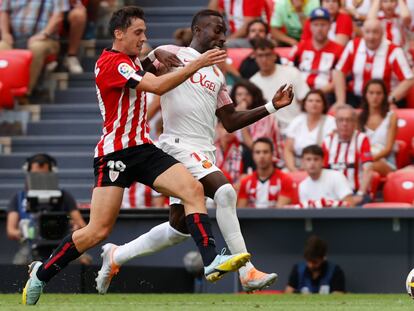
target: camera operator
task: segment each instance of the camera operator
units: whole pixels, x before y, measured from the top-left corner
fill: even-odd
[[[27,207],[27,198],[28,186],[27,183],[24,189],[15,194],[9,202],[7,214],[7,234],[9,239],[20,241],[20,247],[13,260],[13,264],[27,264],[31,262],[32,258],[32,242],[36,237],[35,228],[35,218],[33,213],[28,212]],[[46,206],[49,212],[66,212],[70,217],[72,230],[86,226],[86,224],[77,208],[76,201],[70,193],[64,190],[60,190],[61,196],[58,204]],[[56,160],[52,157],[46,154],[37,154],[27,159],[23,167],[27,174],[34,173],[50,173],[56,170]],[[90,259],[88,260],[81,262],[87,264]]]

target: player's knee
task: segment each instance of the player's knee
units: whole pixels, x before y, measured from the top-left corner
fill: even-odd
[[[204,189],[202,184],[198,181],[194,179],[193,181],[188,184],[186,188],[183,192],[182,198],[185,202],[192,203],[198,202],[204,200]]]
[[[237,199],[237,194],[235,190],[231,184],[224,184],[218,189],[217,190],[214,196],[214,200],[218,207],[225,207],[234,208],[236,207]]]

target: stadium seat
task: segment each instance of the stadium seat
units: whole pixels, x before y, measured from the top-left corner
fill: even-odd
[[[15,49],[13,50],[8,50],[0,51],[0,80],[5,88],[10,90],[11,94],[14,96],[22,96],[27,94],[29,84],[30,74],[30,66],[32,59],[32,52],[28,50],[23,50]]]
[[[396,143],[396,163],[397,169],[403,168],[403,167],[407,166],[410,162],[410,152],[409,147],[408,147],[406,142],[401,140],[396,140],[395,145]]]
[[[404,203],[413,204],[414,200],[414,170],[399,170],[389,174],[383,190],[384,202],[400,202]]]
[[[374,171],[372,173],[372,178],[371,183],[369,189],[369,193],[373,199],[375,198],[381,183],[381,178],[380,174]]]
[[[372,203],[368,203],[363,205],[363,208],[374,208],[372,209],[383,208],[387,209],[394,208],[413,208],[414,206],[408,203],[394,202],[374,202]]]
[[[293,180],[294,184],[295,193],[294,193],[291,204],[299,204],[300,201],[299,198],[298,188],[300,183],[301,182],[308,176],[307,172],[303,171],[298,171],[294,172],[290,172],[288,173],[289,177]]]
[[[401,140],[406,142],[407,146],[408,149],[411,154],[414,154],[414,150],[413,146],[414,140],[413,141],[414,125],[414,109],[397,109],[396,111],[398,118],[398,131],[396,137],[397,140]]]
[[[4,84],[1,81],[0,84],[0,110],[3,108],[9,109],[13,108],[14,104],[14,99],[11,93],[9,88]]]
[[[411,87],[408,92],[406,98],[406,108],[412,108],[410,109],[414,108],[414,87]]]

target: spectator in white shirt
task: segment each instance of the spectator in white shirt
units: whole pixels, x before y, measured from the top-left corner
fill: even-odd
[[[299,196],[300,202],[303,207],[312,207],[316,208],[329,207],[350,206],[354,206],[353,193],[352,189],[345,176],[341,172],[329,169],[324,169],[324,154],[322,148],[317,145],[310,145],[303,149],[302,158],[303,167],[309,176],[299,184]]]
[[[300,162],[303,148],[313,144],[321,145],[324,138],[336,129],[335,118],[326,114],[328,108],[328,104],[322,91],[318,90],[312,90],[306,95],[302,109],[302,113],[293,119],[293,120],[286,129],[286,139],[284,149],[284,157],[286,165],[289,171],[296,171],[301,168]]]
[[[387,91],[384,82],[378,79],[374,79],[369,81],[364,90],[362,104],[362,111],[359,117],[359,122],[360,130],[368,136],[371,146],[371,151],[373,158],[372,168],[384,177],[392,171],[396,169],[396,162],[394,148],[397,130],[397,117],[395,113],[390,110],[390,106],[387,100]]]
[[[275,63],[277,57],[274,51],[274,44],[270,41],[266,39],[258,39],[255,41],[254,52],[256,60],[259,67],[259,72],[258,72],[250,78],[250,81],[257,85],[262,91],[266,101],[270,101],[273,97],[274,94],[272,90],[286,84],[292,84],[295,96],[291,104],[274,114],[279,123],[282,130],[300,113],[300,101],[303,100],[309,90],[309,87],[303,78],[301,72],[296,68],[285,65],[279,65]]]

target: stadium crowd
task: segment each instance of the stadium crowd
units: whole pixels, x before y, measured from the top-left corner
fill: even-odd
[[[414,107],[414,101],[409,99],[409,94],[414,92],[413,55],[414,1],[402,0],[211,0],[208,6],[223,13],[228,22],[228,61],[219,68],[225,73],[232,100],[237,110],[254,109],[272,99],[275,90],[284,84],[293,84],[295,98],[292,104],[246,128],[232,133],[226,132],[221,123],[217,123],[216,164],[226,175],[238,192],[238,208],[279,208],[288,206],[298,208],[351,207],[382,200],[381,188],[393,171],[410,169],[410,156],[414,147],[413,142],[398,139],[398,111]],[[80,40],[94,37],[98,7],[104,2],[109,6],[117,7],[118,1],[86,0],[66,0],[22,1],[0,0],[0,24],[1,34],[0,49],[23,48],[32,51],[33,59],[30,69],[30,83],[27,93],[17,99],[21,105],[28,104],[34,95],[44,66],[61,65],[72,74],[83,73],[79,57]],[[169,201],[143,185],[136,184],[125,191],[124,208],[164,207]],[[162,129],[160,122],[160,97],[148,94],[149,115],[151,119],[153,139],[156,140]],[[177,44],[188,45],[192,36],[188,29],[178,29],[175,34]],[[57,58],[60,48],[63,58]]]

